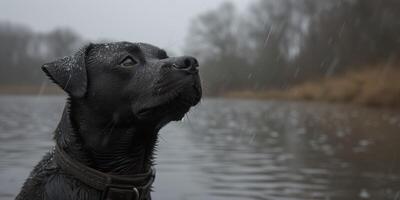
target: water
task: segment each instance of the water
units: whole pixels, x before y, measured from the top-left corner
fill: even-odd
[[[161,131],[157,160],[154,199],[181,200],[191,199],[242,200],[260,200],[264,199],[279,200],[318,199],[325,200],[386,199],[395,200],[400,199],[400,113],[349,106],[338,106],[310,103],[206,99],[182,121],[170,124]],[[51,132],[55,128],[64,104],[64,97],[30,96],[1,96],[0,101],[0,199],[12,199],[18,191],[31,169],[50,148],[53,144]]]

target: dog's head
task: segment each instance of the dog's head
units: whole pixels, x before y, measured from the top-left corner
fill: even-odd
[[[82,102],[86,105],[90,105],[91,109],[112,116],[113,120],[120,121],[130,121],[134,120],[149,121],[160,121],[164,124],[173,120],[180,120],[190,108],[198,103],[201,97],[201,89],[198,68],[199,64],[195,58],[187,56],[177,57],[169,57],[165,51],[152,45],[141,43],[117,42],[119,43],[93,44],[88,45],[72,56],[66,57],[51,63],[43,65],[42,69],[52,80],[68,93],[72,100]]]

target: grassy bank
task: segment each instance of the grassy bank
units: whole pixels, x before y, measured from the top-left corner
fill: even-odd
[[[371,68],[366,70],[349,72],[340,76],[332,77],[328,77],[323,79],[307,82],[293,87],[286,90],[266,91],[243,91],[231,92],[224,95],[227,97],[254,98],[265,99],[276,99],[299,100],[318,101],[352,103],[378,107],[400,107],[400,69],[396,69],[391,67],[377,69]]]
[[[49,94],[54,95],[52,94],[58,95],[63,94],[62,90],[58,87],[54,85],[45,85],[41,86],[35,85],[0,85],[0,94],[22,95],[27,95],[25,94],[32,95],[45,94]]]
[[[351,103],[379,107],[395,107],[400,108],[400,68],[388,67],[366,69],[361,71],[352,71],[339,76],[328,77],[321,79],[312,81],[297,85],[285,90],[253,91],[240,91],[230,92],[223,95],[225,97],[244,98],[297,100],[318,101],[347,103]],[[33,95],[44,94],[65,94],[55,84],[44,84],[43,86],[21,85],[0,85],[0,94],[29,94]]]

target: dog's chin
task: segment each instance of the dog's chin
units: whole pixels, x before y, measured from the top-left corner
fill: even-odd
[[[181,91],[171,97],[167,98],[160,98],[160,103],[157,104],[148,108],[144,108],[140,110],[138,110],[135,114],[137,118],[146,121],[162,121],[162,123],[167,123],[170,121],[177,121],[181,120],[190,109],[192,107],[198,104],[201,98],[201,90],[200,86],[193,86],[191,87],[185,88]]]

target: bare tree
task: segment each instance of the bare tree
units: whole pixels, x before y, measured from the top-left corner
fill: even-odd
[[[13,85],[19,85],[40,84],[44,77],[40,69],[40,67],[45,61],[68,55],[75,49],[76,49],[79,43],[82,43],[82,39],[75,33],[67,29],[57,29],[50,33],[35,33],[25,26],[6,23],[0,23],[0,43],[2,44],[0,47],[0,84]]]

